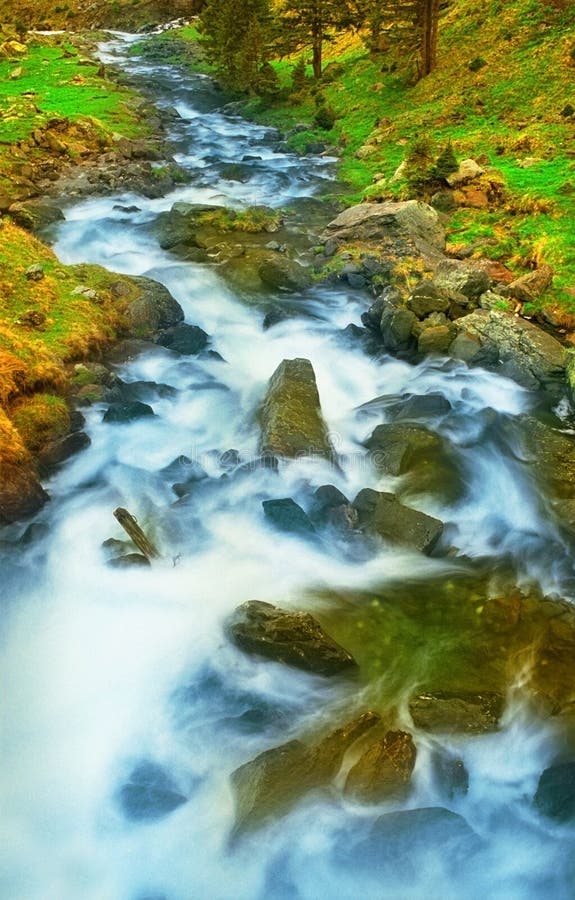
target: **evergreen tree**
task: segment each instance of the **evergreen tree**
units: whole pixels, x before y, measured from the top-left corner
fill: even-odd
[[[313,74],[316,79],[320,78],[322,73],[322,65],[323,43],[332,36],[334,29],[348,27],[354,23],[352,4],[346,0],[284,0],[280,10],[283,24],[283,30],[288,42],[292,46],[311,46]]]
[[[370,33],[369,45],[375,50],[380,49],[383,36],[387,35],[390,41],[395,41],[404,56],[416,57],[418,77],[427,76],[436,66],[437,40],[440,0],[356,0],[357,15],[362,17]]]
[[[215,65],[219,78],[226,87],[242,92],[246,91],[257,92],[261,81],[266,81],[267,64],[272,53],[274,28],[269,0],[208,0],[198,22],[208,60]]]

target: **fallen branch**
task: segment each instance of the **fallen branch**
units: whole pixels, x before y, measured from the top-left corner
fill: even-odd
[[[114,512],[114,516],[139,550],[149,559],[159,559],[161,555],[153,543],[147,537],[137,522],[137,519],[124,508],[118,507]]]

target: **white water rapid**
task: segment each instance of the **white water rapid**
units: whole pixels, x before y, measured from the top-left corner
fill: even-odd
[[[181,262],[159,247],[150,224],[177,200],[235,206],[262,204],[280,207],[295,198],[312,197],[333,174],[332,161],[321,156],[303,159],[273,149],[266,130],[218,109],[219,98],[206,80],[121,55],[128,39],[117,35],[101,52],[156,87],[159,104],[179,110],[171,136],[178,161],[194,178],[159,200],[130,194],[85,200],[67,208],[54,248],[63,263],[95,262],[121,273],[150,276],[166,285],[185,310],[186,321],[203,327],[220,356],[182,357],[157,348],[117,368],[121,379],[170,385],[150,400],[156,416],[122,425],[103,422],[104,403],[85,409],[91,446],[63,466],[46,484],[51,497],[30,540],[25,525],[8,527],[2,535],[1,753],[1,897],[9,900],[424,900],[573,898],[572,830],[546,822],[530,805],[540,773],[553,756],[552,732],[511,701],[498,733],[442,741],[462,758],[469,773],[469,791],[449,801],[437,797],[428,764],[435,742],[420,734],[413,790],[406,802],[363,806],[333,792],[310,794],[281,819],[233,844],[232,771],[262,751],[315,729],[353,717],[361,686],[312,676],[241,654],[224,636],[224,622],[238,604],[255,598],[298,609],[306,591],[370,590],[389,582],[448,579],[465,558],[512,559],[521,581],[570,598],[573,564],[528,468],[514,451],[514,418],[531,408],[532,396],[512,382],[481,370],[431,358],[416,366],[395,359],[370,357],[341,334],[373,301],[361,291],[317,287],[305,296],[304,312],[264,331],[265,304],[237,296],[210,264]],[[424,421],[452,440],[467,483],[464,497],[449,505],[425,495],[410,503],[443,520],[458,557],[431,558],[392,548],[358,558],[333,546],[277,532],[264,518],[261,501],[290,496],[306,508],[316,487],[330,482],[352,499],[361,488],[391,489],[396,480],[379,476],[362,444],[387,414],[381,403],[358,409],[378,397],[433,394],[444,395],[452,410]],[[311,458],[282,463],[279,470],[227,468],[225,452],[235,448],[243,461],[257,456],[258,430],[255,415],[270,377],[283,358],[307,357],[314,366],[324,415],[342,466]],[[443,806],[464,817],[479,841],[470,852],[441,824],[384,864],[351,853],[376,817],[391,810]],[[123,536],[111,512],[120,505],[156,526],[155,535],[165,556],[150,569],[109,568],[101,543]],[[138,819],[121,790],[144,767],[157,767],[186,801],[168,813]],[[178,502],[164,469],[181,456],[202,467],[208,476]],[[249,176],[243,183],[222,178],[222,167],[248,156]],[[488,410],[497,424],[485,425]]]

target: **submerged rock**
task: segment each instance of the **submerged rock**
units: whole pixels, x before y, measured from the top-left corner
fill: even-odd
[[[228,626],[228,633],[234,643],[245,652],[260,655],[272,660],[285,663],[312,673],[327,676],[333,676],[357,666],[351,654],[329,637],[318,622],[309,613],[285,611],[263,601],[250,601],[237,608]]]
[[[410,734],[400,731],[389,731],[379,740],[373,743],[352,767],[346,779],[345,792],[365,802],[377,803],[386,799],[403,795],[409,787],[417,755],[416,747]]]
[[[504,705],[503,697],[498,693],[489,691],[481,692],[448,692],[438,691],[420,694],[409,701],[409,711],[416,727],[426,731],[437,733],[466,733],[477,734],[498,729]]]
[[[331,460],[334,454],[328,437],[327,428],[322,416],[320,401],[313,368],[309,360],[300,358],[282,361],[270,379],[266,395],[259,413],[259,418],[262,430],[261,447],[262,452],[279,456],[294,457],[317,455]]]
[[[540,777],[536,793],[534,799],[534,803],[538,810],[547,817],[559,822],[569,822],[575,819],[575,762],[567,762],[553,765],[545,769]]]
[[[444,526],[441,521],[424,513],[401,504],[393,494],[364,489],[356,497],[352,504],[359,514],[359,524],[367,531],[374,532],[392,544],[399,544],[424,553],[431,553],[442,535]]]
[[[139,764],[134,768],[127,783],[118,792],[118,802],[125,816],[129,819],[135,821],[156,820],[164,817],[188,801],[188,797],[183,794],[176,783],[166,770],[158,764],[146,761]]]
[[[147,417],[151,417],[155,415],[152,407],[145,403],[137,401],[122,403],[115,403],[110,405],[104,414],[103,421],[110,423],[121,424],[126,424],[135,420]]]
[[[379,722],[379,716],[369,712],[333,732],[317,744],[308,747],[297,739],[264,752],[235,771],[231,777],[235,798],[236,814],[235,833],[258,827],[271,817],[284,814],[300,799],[312,790],[328,786],[339,772],[345,754],[351,745]]]

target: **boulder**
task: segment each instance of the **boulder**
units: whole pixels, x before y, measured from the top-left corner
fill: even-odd
[[[414,342],[414,332],[418,319],[414,312],[406,308],[389,303],[384,303],[380,324],[380,329],[384,348],[393,352],[408,349]]]
[[[32,467],[27,465],[12,464],[3,462],[0,483],[0,525],[8,524],[33,515],[40,510],[49,499],[48,495],[41,485]]]
[[[553,765],[545,769],[540,777],[533,803],[542,814],[558,822],[572,822],[575,818],[575,762],[567,762]]]
[[[505,296],[511,297],[522,302],[531,302],[535,300],[539,297],[551,286],[553,279],[553,269],[548,265],[543,265],[535,270],[526,274],[515,280],[501,289],[501,293]]]
[[[501,695],[492,691],[480,692],[450,692],[439,691],[418,694],[409,701],[409,711],[416,727],[432,733],[459,733],[476,734],[496,730],[503,711],[504,701]]]
[[[228,633],[232,641],[245,652],[262,656],[277,662],[281,662],[312,673],[327,676],[337,675],[357,665],[351,654],[329,637],[315,618],[308,613],[287,611],[261,601],[250,601],[239,606],[228,625]]]
[[[27,230],[35,233],[40,231],[51,225],[64,220],[65,216],[61,209],[53,203],[43,200],[28,200],[28,201],[13,203],[9,208],[9,215],[17,225]]]
[[[313,368],[309,360],[296,358],[292,360],[283,360],[274,373],[269,382],[265,398],[259,413],[259,418],[262,430],[261,449],[263,453],[292,458],[315,455],[329,459],[333,459],[334,453],[329,440],[326,426],[322,416],[319,396]]]
[[[157,340],[158,344],[182,355],[196,355],[202,351],[207,345],[209,341],[209,335],[202,329],[199,326],[187,324],[179,324],[161,333]]]
[[[368,748],[350,770],[345,783],[345,792],[362,801],[373,803],[404,795],[409,786],[417,755],[416,747],[410,734],[400,731],[390,731]]]
[[[542,388],[557,396],[565,388],[567,350],[552,336],[529,322],[506,311],[493,310],[478,310],[455,321],[458,338],[449,348],[450,355],[460,358],[461,343],[456,343],[464,336],[467,340],[466,351],[470,341],[478,341],[482,362],[530,389]]]
[[[436,284],[430,279],[424,279],[416,285],[407,301],[407,308],[413,312],[421,320],[431,313],[436,312],[445,312],[449,307],[449,300],[442,296]]]
[[[90,437],[83,431],[76,431],[55,440],[44,446],[39,456],[39,464],[42,469],[51,468],[59,465],[74,455],[85,449],[90,445],[91,441]]]
[[[488,271],[480,261],[466,261],[454,259],[445,259],[440,262],[436,270],[432,281],[439,293],[450,301],[454,301],[464,305],[477,306],[481,295],[488,291],[493,282]]]
[[[386,541],[425,553],[431,553],[442,535],[444,526],[441,521],[417,510],[402,505],[393,494],[364,489],[357,496],[353,502],[353,506],[358,511],[360,525],[364,530],[378,534]]]
[[[344,755],[353,743],[379,722],[379,717],[373,713],[366,713],[330,734],[320,742],[310,747],[297,740],[292,741],[266,751],[233,772],[231,779],[235,798],[236,816],[235,830],[236,834],[263,824],[267,819],[285,814],[300,799],[312,790],[329,786],[340,770]]]
[[[281,499],[263,501],[262,504],[265,516],[276,528],[284,532],[306,536],[315,535],[316,531],[311,521],[303,509],[291,498],[285,498]]]
[[[297,262],[284,255],[274,254],[265,259],[258,268],[258,274],[265,287],[287,293],[303,292],[312,284],[312,278],[309,270]]]
[[[156,763],[146,761],[138,764],[133,770],[127,782],[120,789],[117,796],[118,803],[126,818],[135,821],[157,820],[166,816],[180,806],[187,802],[188,798],[179,788],[174,780],[165,769]]]
[[[468,184],[472,181],[484,174],[485,170],[472,159],[464,159],[459,165],[457,171],[447,176],[446,180],[449,186],[454,189]]]
[[[422,330],[419,336],[417,348],[419,353],[425,355],[447,355],[450,346],[453,340],[454,333],[452,327],[447,325],[438,325],[428,327]]]
[[[182,308],[164,285],[144,276],[132,276],[130,280],[134,283],[139,290],[139,296],[130,303],[125,313],[131,333],[139,335],[149,335],[159,330],[175,326],[184,319],[184,313]]]
[[[423,465],[432,465],[435,456],[443,451],[443,441],[441,437],[423,426],[395,422],[378,425],[364,445],[371,451],[370,456],[371,460],[379,472],[393,476],[399,476],[413,469],[419,463]]]
[[[152,407],[139,401],[131,401],[133,402],[117,403],[111,404],[104,414],[103,421],[116,424],[126,424],[141,418],[150,417],[155,415]]]
[[[327,225],[327,229],[321,239],[325,241],[336,238],[341,241],[392,241],[401,255],[412,254],[414,250],[420,255],[436,257],[443,251],[445,243],[445,232],[441,225],[437,212],[424,202],[416,200],[398,202],[364,203],[346,209]]]
[[[542,477],[548,488],[555,496],[562,498],[575,498],[575,439],[573,434],[553,427],[531,416],[525,416],[522,420],[525,425],[523,432],[523,438],[527,457],[532,463],[536,472]]]
[[[357,868],[362,874],[367,870],[380,878],[401,879],[411,884],[421,873],[422,865],[430,866],[433,871],[439,857],[445,864],[457,867],[458,875],[474,854],[482,848],[482,842],[463,817],[442,807],[427,807],[391,812],[378,817],[367,836],[351,847],[347,843],[338,854],[338,859],[347,869],[352,866]]]

